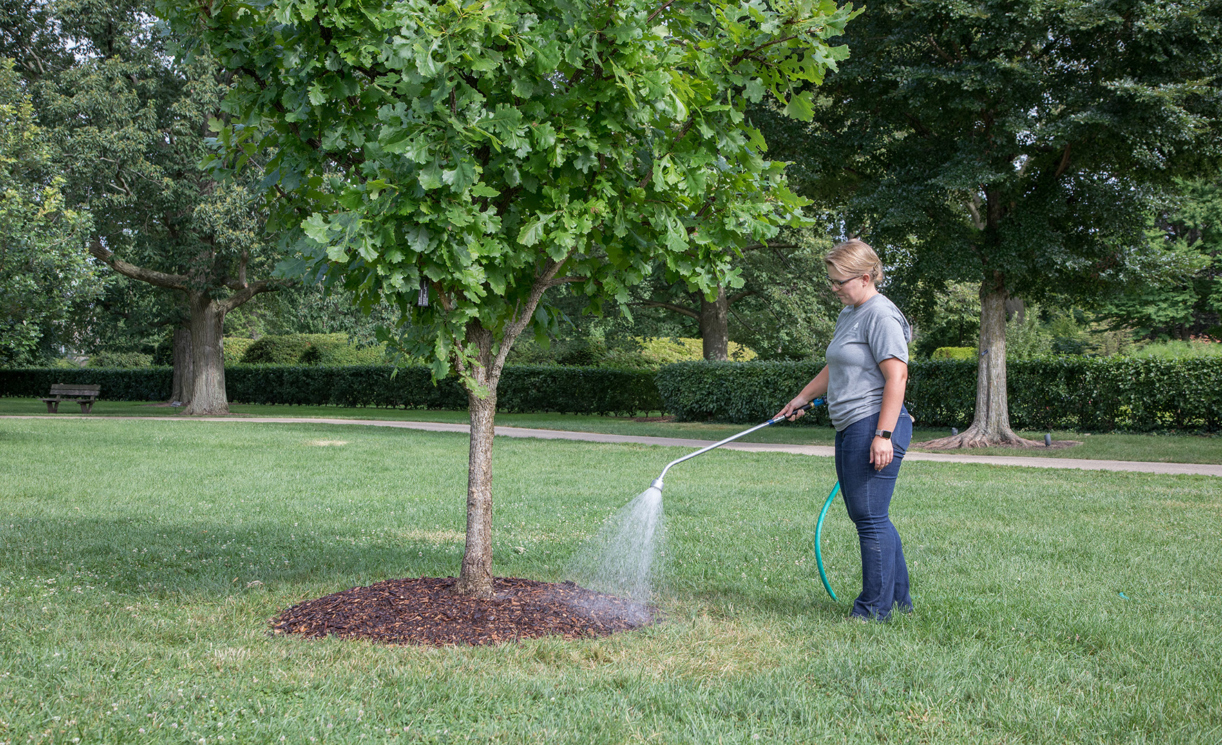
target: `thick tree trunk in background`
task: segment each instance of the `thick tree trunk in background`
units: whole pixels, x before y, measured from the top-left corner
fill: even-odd
[[[490,391],[485,399],[469,392],[470,435],[468,496],[466,505],[467,514],[465,547],[460,576],[455,588],[456,592],[481,598],[493,598],[492,569],[492,456],[496,402],[496,379],[486,383]]]
[[[191,336],[190,327],[180,327],[175,329],[173,337],[173,369],[171,402],[186,406],[190,404],[193,386]]]
[[[1000,277],[996,277],[994,282],[983,283],[981,289],[981,315],[976,406],[974,420],[970,427],[961,434],[924,443],[923,447],[938,449],[1002,446],[1037,447],[1043,444],[1018,437],[1011,429],[1008,412],[1008,398],[1006,372],[1006,303],[1008,296]]]
[[[1005,314],[1007,322],[1016,316],[1019,323],[1025,322],[1025,302],[1019,297],[1009,296],[1005,302]]]
[[[184,413],[188,415],[223,415],[229,413],[225,385],[222,333],[225,307],[205,293],[192,292],[188,294],[190,308],[192,373],[191,400]]]
[[[724,287],[719,286],[717,298],[711,303],[702,296],[700,300],[701,306],[699,322],[704,360],[715,361],[724,361],[728,359],[728,326],[729,304]]]

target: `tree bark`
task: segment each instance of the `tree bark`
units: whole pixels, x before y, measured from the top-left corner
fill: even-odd
[[[469,474],[466,509],[467,513],[465,548],[459,579],[454,589],[457,593],[486,599],[493,597],[492,552],[492,456],[496,402],[495,384],[500,381],[489,381],[489,394],[483,398],[468,391],[470,421]]]
[[[728,361],[728,326],[729,304],[724,287],[719,286],[717,298],[711,302],[701,296],[700,301],[701,306],[699,322],[704,360],[712,361]]]
[[[1008,397],[1006,373],[1006,301],[1009,296],[1001,276],[995,273],[992,281],[982,283],[980,294],[981,300],[981,318],[978,357],[977,393],[974,420],[970,427],[961,434],[926,442],[921,447],[936,449],[969,448],[1000,446],[1025,447],[1042,447],[1042,444],[1016,436],[1011,427],[1008,412]]]
[[[1007,322],[1016,316],[1020,324],[1025,322],[1025,303],[1022,298],[1013,296],[1008,296],[1005,302],[1005,310]]]
[[[226,393],[222,339],[223,320],[227,309],[226,304],[216,301],[208,293],[189,291],[191,349],[192,367],[191,400],[184,413],[191,416],[224,415],[229,413]]]
[[[175,329],[173,339],[173,370],[171,402],[185,406],[189,406],[192,397],[193,387],[191,332],[189,326],[184,326]]]

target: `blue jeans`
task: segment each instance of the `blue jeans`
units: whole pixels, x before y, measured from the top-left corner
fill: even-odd
[[[877,428],[878,414],[871,415],[838,432],[835,441],[835,467],[848,513],[858,532],[863,572],[862,591],[854,603],[851,615],[881,620],[888,618],[894,605],[906,612],[912,609],[908,575],[899,534],[889,518],[889,507],[901,463],[912,436],[912,423],[906,408],[902,408],[891,439],[894,450],[894,460],[885,468],[877,472],[870,462],[870,448]]]

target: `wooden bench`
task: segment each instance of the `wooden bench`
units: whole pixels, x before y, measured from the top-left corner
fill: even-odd
[[[63,401],[74,401],[80,404],[82,413],[90,413],[93,404],[97,399],[100,392],[100,385],[53,384],[50,391],[50,397],[40,399],[47,405],[48,413],[57,413],[59,403]]]

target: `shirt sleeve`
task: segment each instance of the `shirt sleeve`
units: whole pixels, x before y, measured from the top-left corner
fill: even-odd
[[[880,363],[886,359],[895,358],[907,364],[909,360],[908,351],[907,336],[904,328],[900,321],[890,314],[876,317],[867,332],[867,341],[876,362]]]

